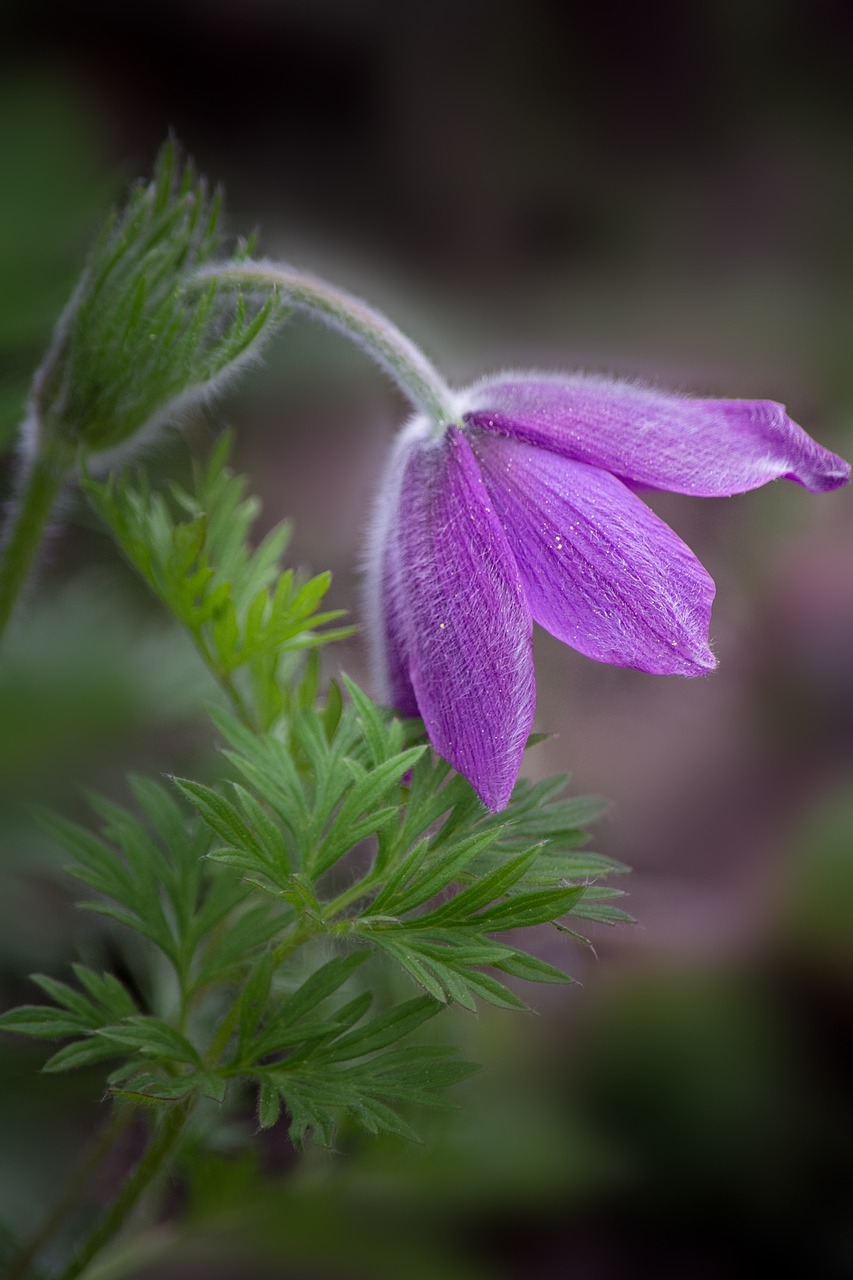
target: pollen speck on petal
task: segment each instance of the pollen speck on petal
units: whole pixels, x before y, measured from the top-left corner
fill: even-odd
[[[386,597],[386,670],[398,672],[391,689],[406,694],[399,675],[403,671],[433,745],[474,787],[487,807],[496,812],[506,806],[518,773],[535,706],[531,616],[517,568],[466,437],[452,427],[441,441],[413,440],[402,463],[394,512],[384,532],[384,556],[394,566],[393,587]]]
[[[707,640],[715,585],[707,572],[677,535],[614,475],[515,440],[475,432],[471,440],[496,505],[506,521],[508,540],[520,571],[534,620],[562,641],[593,659],[659,674],[702,675],[716,665]],[[570,548],[552,540],[548,530],[569,524],[574,530]],[[508,455],[515,461],[510,482],[504,465]]]

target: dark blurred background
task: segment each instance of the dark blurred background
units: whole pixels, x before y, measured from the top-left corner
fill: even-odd
[[[128,0],[122,5],[5,0],[0,15],[0,432],[4,488],[11,486],[13,436],[28,382],[99,219],[127,180],[146,172],[169,129],[226,192],[231,231],[260,230],[260,250],[332,276],[388,310],[460,385],[500,365],[613,371],[704,394],[777,398],[822,444],[853,453],[853,90],[853,6],[841,0],[751,0],[633,5],[458,0],[396,6],[376,0]],[[713,634],[720,672],[692,683],[597,666],[543,636],[538,639],[539,728],[555,735],[529,756],[531,771],[571,771],[577,789],[611,795],[615,814],[596,834],[596,847],[633,865],[629,905],[639,925],[595,933],[593,951],[546,932],[535,945],[583,979],[583,988],[530,993],[538,1019],[492,1014],[458,1022],[474,1056],[498,1064],[470,1104],[421,1151],[343,1137],[340,1157],[313,1157],[298,1175],[284,1139],[229,1148],[207,1163],[208,1182],[190,1188],[183,1260],[151,1275],[245,1276],[252,1261],[202,1253],[221,1204],[240,1200],[263,1220],[251,1237],[258,1276],[401,1275],[403,1245],[416,1252],[406,1274],[618,1280],[622,1276],[725,1277],[783,1258],[817,1276],[853,1275],[851,1033],[853,982],[853,507],[847,490],[818,499],[785,482],[741,498],[705,502],[659,494],[652,503],[691,545],[719,583]],[[198,707],[208,690],[190,655],[166,632],[82,507],[74,502],[0,668],[2,850],[5,890],[0,912],[3,1005],[30,997],[22,976],[35,968],[55,972],[91,941],[92,921],[73,914],[56,851],[42,846],[19,802],[32,797],[84,814],[79,784],[121,791],[123,770],[195,768],[204,749]],[[292,515],[298,563],[335,572],[334,599],[359,617],[357,562],[377,466],[405,410],[393,391],[338,339],[301,322],[287,329],[264,367],[216,416],[238,428],[238,461],[264,499],[264,524]],[[0,1202],[26,1235],[98,1119],[99,1077],[38,1078],[39,1052],[6,1041],[0,1051]],[[355,639],[328,659],[366,680],[363,647]],[[186,466],[179,444],[161,447],[162,469]]]

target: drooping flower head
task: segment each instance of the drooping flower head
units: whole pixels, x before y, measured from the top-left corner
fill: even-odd
[[[784,477],[820,494],[848,481],[849,464],[814,442],[775,402],[694,399],[607,379],[524,374],[485,379],[460,395],[455,420],[439,430],[424,416],[416,417],[401,434],[387,467],[376,511],[368,570],[369,616],[381,695],[403,714],[422,717],[433,745],[474,787],[489,810],[505,807],[518,773],[535,708],[532,622],[592,659],[654,673],[698,676],[715,667],[708,637],[714,582],[686,545],[632,490],[635,485],[702,496],[730,496]]]

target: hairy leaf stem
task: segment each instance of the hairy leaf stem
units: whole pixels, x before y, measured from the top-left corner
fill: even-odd
[[[428,359],[391,321],[357,297],[312,275],[287,265],[263,260],[238,262],[206,267],[198,273],[197,279],[216,278],[220,280],[275,287],[286,302],[311,314],[328,325],[342,332],[364,350],[391,376],[408,400],[419,410],[427,415],[437,430],[443,431],[457,417],[458,411],[454,394]]]
[[[318,933],[322,931],[322,926],[312,929],[303,926],[297,928],[280,942],[273,952],[273,962],[275,969],[287,958]]]
[[[74,1280],[83,1273],[93,1259],[116,1236],[135,1206],[174,1148],[193,1107],[193,1100],[173,1105],[165,1116],[159,1130],[106,1213],[99,1221],[88,1238],[77,1251],[74,1258],[56,1280]]]
[[[376,889],[380,887],[382,880],[381,876],[369,874],[362,881],[357,881],[347,889],[323,907],[323,918],[330,926],[336,917],[355,902],[367,897]]]
[[[133,1119],[134,1111],[133,1107],[125,1106],[115,1110],[109,1121],[98,1135],[84,1161],[76,1170],[35,1235],[13,1262],[5,1280],[22,1280],[30,1271],[33,1262],[64,1221],[74,1204],[80,1192]]]
[[[0,636],[9,622],[19,596],[35,560],[56,501],[72,466],[73,454],[66,446],[53,443],[43,447],[26,463],[19,495],[13,507],[0,549]]]
[[[187,629],[197,651],[210,672],[230,702],[237,717],[244,726],[254,733],[258,731],[257,724],[240,691],[229,673],[217,663],[200,629],[187,624]]]

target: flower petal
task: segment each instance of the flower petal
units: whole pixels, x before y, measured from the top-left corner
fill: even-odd
[[[522,577],[534,620],[558,638],[593,659],[660,674],[701,675],[716,664],[707,642],[714,582],[677,535],[614,475],[522,442],[479,431],[472,434],[472,445]]]
[[[396,538],[396,524],[402,481],[410,451],[429,437],[429,422],[418,416],[398,436],[385,468],[374,509],[365,568],[365,612],[375,684],[380,698],[405,716],[415,717],[421,715],[408,672],[408,655],[403,613],[405,605],[401,595],[399,553]]]
[[[382,697],[403,716],[416,717],[421,715],[408,668],[408,649],[403,612],[404,605],[401,597],[399,559],[395,547],[386,547],[382,568],[382,614],[384,625],[385,686]]]
[[[388,539],[398,572],[390,580],[393,615],[389,630],[401,632],[403,655],[421,716],[436,750],[470,781],[487,807],[496,812],[506,805],[518,773],[535,706],[531,618],[517,568],[467,440],[452,426],[442,440],[417,443],[410,450],[401,479],[396,520]]]
[[[603,469],[636,483],[701,496],[725,496],[750,490],[779,477],[794,480],[816,493],[834,489],[849,480],[850,466],[842,459],[815,443],[802,428],[788,418],[782,405],[768,401],[693,399],[626,382],[586,376],[508,375],[479,382],[466,395],[465,423],[529,442]]]

